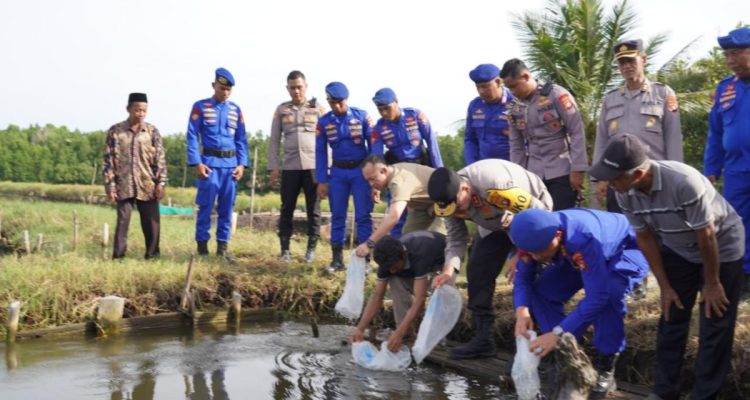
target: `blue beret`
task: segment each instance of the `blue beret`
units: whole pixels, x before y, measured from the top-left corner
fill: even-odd
[[[492,64],[480,64],[474,69],[469,73],[470,79],[476,83],[487,82],[499,77],[500,73],[500,69],[496,65]]]
[[[718,37],[718,43],[722,49],[743,48],[750,47],[750,28],[746,27],[742,27],[729,32],[727,36]]]
[[[510,228],[510,237],[514,244],[520,249],[529,252],[539,252],[545,250],[551,243],[560,227],[560,220],[558,214],[549,211],[538,209],[527,209],[517,214],[513,219]]]
[[[391,89],[386,87],[381,89],[377,91],[372,99],[374,103],[378,106],[387,105],[392,103],[397,100],[395,92]]]
[[[339,82],[332,82],[325,86],[325,91],[327,95],[331,98],[335,100],[343,100],[349,98],[349,92],[347,88],[343,83]]]
[[[223,68],[218,68],[215,72],[215,80],[223,85],[230,86],[230,87],[235,85],[235,81],[233,76],[227,69]]]

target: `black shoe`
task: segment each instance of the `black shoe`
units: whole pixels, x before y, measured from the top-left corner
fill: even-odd
[[[332,251],[333,255],[331,264],[323,269],[323,274],[333,274],[344,269],[343,256],[343,245],[332,245]]]
[[[203,256],[205,256],[209,254],[207,241],[197,241],[197,251],[198,255]]]
[[[450,354],[450,358],[455,359],[466,359],[492,357],[496,355],[497,351],[494,336],[494,317],[480,316],[478,317],[473,317],[475,333],[471,340],[465,344],[451,350]]]
[[[217,242],[217,253],[216,251],[217,256],[222,257],[227,261],[231,263],[233,263],[236,261],[235,257],[228,252],[228,243],[226,242]]]
[[[611,355],[605,355],[597,354],[593,363],[598,375],[597,381],[588,398],[593,400],[606,398],[608,394],[616,390],[615,369],[617,359],[619,356],[619,352]]]

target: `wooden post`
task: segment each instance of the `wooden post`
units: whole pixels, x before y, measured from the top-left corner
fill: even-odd
[[[255,196],[256,179],[257,161],[257,155],[258,147],[256,146],[254,150],[253,164],[251,184],[251,194],[250,217],[250,230],[254,229],[253,228]]]
[[[105,336],[118,333],[124,309],[124,305],[125,299],[117,296],[108,296],[99,299],[97,313],[97,323],[101,334]]]
[[[232,213],[231,222],[231,226],[230,233],[232,236],[235,235],[237,229],[238,213],[233,211]]]
[[[102,247],[106,249],[108,247],[109,231],[109,227],[108,223],[104,223],[103,225],[102,234]]]
[[[76,251],[78,246],[79,232],[79,223],[77,210],[73,210],[73,241],[72,248],[73,246],[73,251]]]
[[[180,307],[182,310],[186,310],[188,306],[190,294],[190,290],[192,275],[193,267],[195,258],[195,254],[191,254],[191,255],[187,272],[186,281],[181,300]]]
[[[9,342],[14,342],[17,335],[20,311],[21,302],[16,300],[11,303],[8,308],[8,314],[6,326],[7,330],[7,334],[6,339]]]
[[[16,344],[13,342],[8,342],[6,345],[5,359],[6,361],[6,367],[9,372],[15,371],[18,366],[18,363],[16,351]]]
[[[189,299],[188,309],[188,313],[191,317],[195,316],[197,293],[196,289],[191,289],[188,295]]]
[[[35,252],[40,252],[42,249],[44,242],[44,236],[41,232],[37,235],[37,239],[35,248]]]
[[[233,291],[232,296],[232,313],[236,321],[240,320],[241,313],[241,309],[242,297],[237,291]]]
[[[24,230],[23,233],[23,238],[24,248],[27,255],[31,253],[31,249],[29,236],[29,232],[28,230]]]
[[[172,207],[173,206],[172,199],[171,197],[168,197],[167,201],[167,205],[170,207]]]

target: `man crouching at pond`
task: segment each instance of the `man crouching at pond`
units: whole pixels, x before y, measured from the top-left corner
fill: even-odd
[[[413,323],[423,308],[429,286],[428,273],[439,273],[444,265],[445,234],[429,231],[415,231],[406,234],[399,239],[386,235],[376,242],[373,252],[374,261],[378,264],[376,287],[350,340],[355,343],[363,340],[364,332],[382,306],[386,288],[390,285],[396,328],[388,340],[388,349],[394,353],[400,349],[404,337],[414,333]],[[456,274],[449,283],[453,284]]]
[[[113,259],[124,257],[127,249],[127,240],[131,213],[134,206],[138,209],[146,246],[145,259],[159,257],[160,220],[159,201],[164,197],[167,178],[165,155],[161,137],[157,128],[153,125],[145,122],[148,106],[146,93],[130,93],[127,108],[129,116],[127,120],[112,126],[106,136],[103,173],[105,189],[109,201],[117,203],[117,222],[114,239]]]
[[[593,344],[597,351],[593,364],[598,374],[598,379],[589,399],[603,398],[616,388],[614,376],[616,359],[625,348],[625,331],[623,319],[626,313],[626,297],[648,273],[648,263],[638,247],[635,233],[624,215],[594,210],[573,209],[554,212],[530,209],[516,215],[510,228],[510,235],[520,254],[515,277],[513,297],[516,316],[515,335],[528,336],[527,332],[534,328],[533,317],[543,334],[530,344],[529,348],[543,356],[554,350],[561,335],[567,331],[580,338],[592,322],[594,326]],[[586,295],[569,315],[565,316],[564,305],[582,288]]]

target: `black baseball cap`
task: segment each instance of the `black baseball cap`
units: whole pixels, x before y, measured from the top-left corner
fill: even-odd
[[[630,134],[625,133],[612,139],[606,148],[600,160],[588,170],[589,175],[599,180],[608,181],[616,178],[626,171],[642,165],[647,159],[647,147],[636,137]]]
[[[428,193],[430,198],[435,202],[434,209],[436,215],[442,217],[450,216],[455,212],[457,195],[460,187],[460,178],[456,172],[444,167],[435,169],[430,176],[428,183]]]

